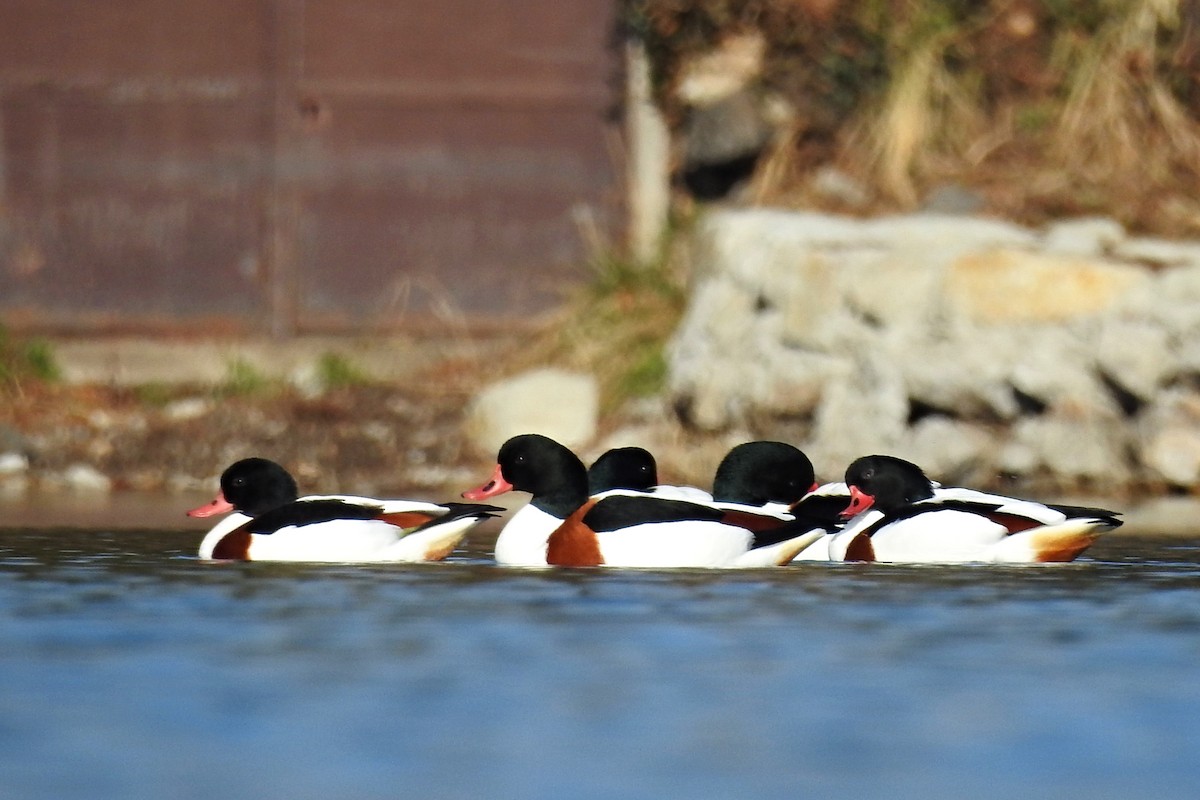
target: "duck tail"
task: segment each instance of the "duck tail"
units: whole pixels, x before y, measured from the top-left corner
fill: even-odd
[[[1061,523],[1033,528],[1007,537],[997,546],[997,561],[1044,563],[1067,562],[1074,560],[1097,540],[1100,535],[1119,526],[1122,522],[1111,515],[1068,519]]]
[[[792,561],[797,555],[826,534],[824,528],[816,528],[800,535],[772,543],[754,547],[737,559],[734,566],[749,567],[783,566]]]

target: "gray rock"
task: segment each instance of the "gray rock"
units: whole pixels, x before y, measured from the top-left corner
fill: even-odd
[[[684,127],[686,164],[690,166],[714,164],[733,160],[758,153],[770,139],[772,132],[765,120],[752,93],[743,89],[710,105],[691,109]]]
[[[986,202],[982,195],[966,187],[954,184],[935,187],[921,204],[921,210],[925,212],[942,214],[963,215],[970,215],[978,213],[984,209]]]

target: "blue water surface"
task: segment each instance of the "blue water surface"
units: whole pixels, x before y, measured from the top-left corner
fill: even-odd
[[[0,797],[5,798],[462,798],[1195,798],[1200,776],[1200,541],[1108,538],[1075,564],[1053,567],[931,567],[824,565],[753,571],[517,571],[494,566],[484,539],[442,565],[312,566],[202,563],[193,558],[197,532],[74,530],[0,530]]]

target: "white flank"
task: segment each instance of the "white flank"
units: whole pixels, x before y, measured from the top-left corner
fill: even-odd
[[[204,537],[199,547],[198,557],[202,559],[212,559],[213,551],[222,538],[250,520],[249,516],[236,512],[232,512],[217,522]]]
[[[819,537],[793,558],[793,562],[802,561],[827,561],[831,560],[830,549],[830,545],[833,535],[823,532],[823,535]]]
[[[547,566],[546,553],[549,537],[564,521],[529,504],[520,509],[510,518],[501,531],[496,541],[494,553],[498,564],[506,566]]]
[[[748,551],[752,538],[750,532],[737,527],[710,521],[681,521],[639,524],[617,530],[598,533],[597,537],[605,565],[616,567],[673,568],[682,567],[730,567]]]

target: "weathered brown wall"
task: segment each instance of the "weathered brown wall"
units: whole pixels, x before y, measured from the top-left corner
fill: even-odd
[[[612,46],[613,3],[602,0],[405,0],[209,0],[197,4],[156,0],[0,0],[0,319],[16,327],[213,327],[256,330],[350,329],[398,324],[450,310],[480,320],[521,318],[550,306],[564,285],[576,279],[584,247],[575,218],[582,208],[610,228],[617,217],[617,132],[612,114],[619,96],[617,49]]]

